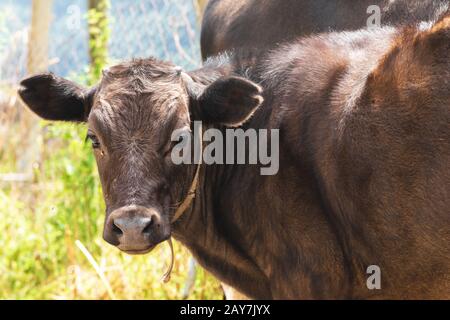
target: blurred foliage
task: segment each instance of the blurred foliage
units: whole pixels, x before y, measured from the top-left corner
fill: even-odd
[[[108,13],[110,6],[110,0],[89,0],[89,8],[87,16],[89,39],[89,49],[91,65],[90,68],[89,80],[90,84],[95,83],[100,78],[102,70],[107,63],[108,55],[108,47],[110,36],[110,29]]]

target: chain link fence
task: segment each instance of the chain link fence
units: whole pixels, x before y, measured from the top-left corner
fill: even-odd
[[[199,25],[194,1],[178,0],[112,0],[109,15],[111,34],[108,50],[110,59],[116,61],[138,57],[144,57],[155,56],[162,59],[169,60],[188,68],[198,66],[200,62],[199,37]],[[48,42],[48,58],[49,70],[63,76],[84,72],[89,63],[88,46],[87,13],[87,0],[59,0],[49,2],[51,6],[51,19]],[[15,85],[27,72],[27,57],[29,45],[28,40],[30,32],[32,0],[3,0],[0,4],[0,81],[2,85],[6,84]]]
[[[5,150],[11,150],[13,145],[17,166],[16,170],[20,174],[1,172],[6,180],[23,179],[22,171],[30,171],[31,162],[30,145],[34,144],[34,139],[29,139],[28,135],[37,133],[31,129],[37,118],[27,119],[28,111],[24,109],[16,95],[18,82],[28,74],[48,70],[58,75],[82,80],[89,67],[88,0],[1,0],[0,5],[0,156],[4,157]],[[108,15],[110,34],[108,49],[108,60],[111,64],[128,59],[152,56],[171,61],[186,68],[194,68],[200,65],[198,4],[196,0],[111,0]],[[37,19],[33,20],[33,11],[37,2],[46,4],[37,15]]]

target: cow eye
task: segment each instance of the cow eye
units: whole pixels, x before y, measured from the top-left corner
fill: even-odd
[[[92,146],[95,150],[96,149],[100,148],[100,143],[98,139],[94,134],[88,133],[87,136],[86,140],[88,139],[92,142]]]

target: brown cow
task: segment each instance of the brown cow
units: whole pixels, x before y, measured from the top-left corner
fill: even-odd
[[[322,0],[210,0],[205,11],[202,25],[201,40],[201,47],[203,59],[237,48],[247,47],[256,48],[263,48],[272,47],[282,42],[286,42],[299,37],[327,31],[355,30],[366,26],[369,22],[373,23],[373,5],[377,5],[381,10],[380,24],[397,25],[430,20],[446,10],[449,5],[449,0]],[[235,299],[243,298],[230,289],[225,290],[227,298]]]
[[[377,5],[381,10],[381,24],[389,25],[407,24],[431,20],[449,4],[449,0],[281,0],[210,0],[204,14],[201,37],[202,58],[204,59],[232,49],[245,47],[256,48],[272,47],[279,43],[289,41],[301,36],[307,36],[312,34],[333,31],[356,30],[367,26],[367,22],[374,12],[369,10],[369,6]]]
[[[438,22],[402,28],[384,28],[376,30],[325,34],[297,41],[250,61],[238,53],[214,59],[201,69],[184,74],[172,64],[152,59],[131,61],[111,68],[97,87],[89,90],[49,73],[23,80],[20,95],[32,110],[45,119],[86,122],[96,157],[107,206],[104,235],[107,241],[130,253],[144,253],[172,235],[186,245],[204,267],[224,282],[255,298],[321,299],[326,298],[450,298],[450,27],[449,11]],[[177,128],[190,137],[194,120],[202,120],[206,127],[223,131],[228,127],[280,129],[279,170],[278,175],[260,176],[260,165],[175,165],[168,155],[174,146],[170,134]],[[381,289],[374,289],[367,285],[370,270],[381,271]],[[179,219],[171,223],[179,205],[190,204]],[[194,191],[196,196],[192,203],[182,201]]]

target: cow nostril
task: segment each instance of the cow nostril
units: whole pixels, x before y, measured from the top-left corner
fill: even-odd
[[[149,234],[151,232],[151,228],[153,224],[153,219],[150,219],[147,224],[144,228],[142,232],[145,234]]]
[[[120,236],[121,234],[122,236],[123,232],[113,221],[112,230],[114,234],[115,232],[115,234]]]

